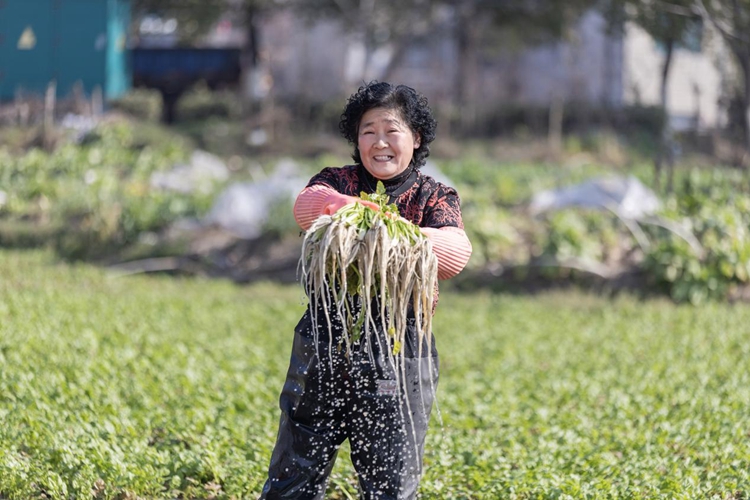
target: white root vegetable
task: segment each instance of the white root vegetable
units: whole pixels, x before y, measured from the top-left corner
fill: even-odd
[[[413,316],[416,327],[419,356],[423,345],[431,346],[433,301],[437,279],[437,261],[429,240],[420,232],[418,227],[399,216],[396,206],[386,204],[387,196],[379,185],[379,193],[362,196],[379,204],[381,209],[377,211],[358,203],[343,207],[332,216],[324,215],[319,217],[305,234],[300,262],[301,283],[310,299],[314,333],[317,337],[321,323],[316,316],[323,311],[330,341],[329,349],[347,348],[347,355],[351,354],[352,344],[359,341],[378,342],[388,347],[389,358],[398,377],[403,370],[403,349],[409,318]],[[332,320],[337,320],[345,329],[341,345],[333,346]],[[371,338],[377,334],[384,338]]]

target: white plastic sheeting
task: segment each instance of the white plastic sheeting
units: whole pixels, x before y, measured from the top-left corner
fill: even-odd
[[[620,217],[630,219],[637,219],[655,214],[661,206],[661,202],[653,191],[646,187],[635,177],[608,176],[589,180],[580,184],[555,190],[547,190],[534,194],[529,207],[531,214],[539,214],[545,212],[574,206],[588,208],[609,209]]]
[[[229,170],[220,158],[204,151],[197,150],[192,153],[189,164],[177,164],[170,171],[154,172],[150,179],[150,183],[153,188],[185,193],[202,192],[207,192],[211,190],[213,183],[226,181],[229,177]]]
[[[297,195],[306,185],[308,181],[307,177],[300,176],[298,166],[291,160],[286,159],[279,162],[274,172],[270,177],[252,183],[248,182],[232,184],[220,193],[203,222],[217,225],[241,238],[251,239],[259,237],[269,216],[270,208],[281,200],[289,200],[293,203]]]
[[[639,224],[650,224],[662,227],[672,232],[685,240],[699,257],[704,256],[704,249],[690,230],[678,222],[661,217],[657,213],[661,206],[661,202],[653,191],[646,187],[636,177],[607,176],[589,180],[580,184],[555,190],[547,190],[534,194],[528,208],[532,216],[546,212],[571,207],[581,207],[612,211],[628,228],[644,250],[649,248],[650,242]]]

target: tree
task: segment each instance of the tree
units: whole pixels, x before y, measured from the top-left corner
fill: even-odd
[[[664,49],[664,57],[660,74],[660,105],[664,119],[656,157],[654,161],[654,178],[656,188],[660,186],[663,166],[666,161],[668,169],[667,176],[667,190],[671,192],[673,187],[674,167],[674,159],[671,151],[674,145],[673,133],[668,118],[668,83],[675,49],[687,43],[687,38],[693,35],[700,27],[702,20],[692,9],[694,0],[672,0],[668,2],[660,0],[616,0],[610,4],[619,4],[623,8],[610,10],[610,13],[624,12],[624,20],[632,22],[646,31]]]
[[[342,0],[288,0],[285,4],[313,20],[322,17],[339,19],[365,50],[361,73],[361,80],[389,78],[400,63],[409,46],[419,40],[427,40],[437,31],[444,33],[447,26],[456,45],[456,75],[454,101],[460,111],[459,124],[466,132],[475,126],[480,103],[479,70],[483,52],[491,48],[498,38],[496,34],[501,31],[512,31],[514,38],[525,44],[541,43],[558,40],[567,36],[569,26],[577,20],[584,11],[595,4],[595,0]],[[376,50],[388,46],[392,55],[386,70],[380,75],[373,74],[371,60]]]
[[[584,12],[596,4],[595,0],[507,0],[500,2],[493,0],[443,0],[455,11],[455,35],[457,46],[458,69],[455,98],[461,112],[460,122],[465,131],[475,126],[479,104],[479,67],[482,50],[492,46],[491,40],[498,39],[497,34],[502,31],[507,35],[505,39],[512,38],[520,45],[534,45],[559,41],[570,43],[574,38],[573,27]],[[552,97],[549,125],[551,150],[558,151],[561,140],[564,102],[567,98],[561,86]]]
[[[744,125],[744,139],[746,151],[750,151],[750,0],[695,0],[694,9],[717,29],[733,54],[740,69],[741,85]]]
[[[395,69],[402,60],[407,48],[417,40],[428,35],[440,20],[440,3],[436,0],[286,0],[285,5],[294,9],[295,13],[302,15],[312,21],[322,18],[336,19],[340,21],[341,25],[363,49],[363,59],[357,80],[386,79],[391,77]],[[372,66],[373,56],[378,48],[390,47],[391,56],[388,64],[382,74],[374,74]]]
[[[224,0],[133,0],[132,6],[133,12],[133,19],[137,22],[147,15],[154,15],[166,19],[172,18],[177,20],[179,29],[178,35],[181,42],[190,44],[209,30],[228,6],[228,2]]]
[[[218,20],[224,13],[242,21],[246,34],[242,59],[244,80],[253,81],[260,64],[259,23],[264,14],[274,9],[283,7],[282,0],[133,0],[134,19],[149,14],[158,15],[165,18],[175,18],[181,28],[179,35],[181,40],[186,43],[192,43],[207,32]],[[246,98],[252,98],[252,93],[246,93]],[[247,82],[245,88],[250,87]]]

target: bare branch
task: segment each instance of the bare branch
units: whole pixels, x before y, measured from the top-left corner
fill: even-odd
[[[341,15],[345,18],[346,22],[354,25],[358,25],[358,19],[356,15],[352,15],[351,9],[344,0],[333,0],[336,5],[339,9],[341,13]]]
[[[735,33],[733,27],[723,20],[718,18],[710,13],[702,0],[695,0],[695,4],[701,16],[715,26],[716,28],[730,45],[733,45],[737,42],[746,43],[747,40],[743,37]],[[734,51],[738,49],[737,47],[733,47]]]
[[[661,11],[668,13],[691,18],[701,14],[700,13],[699,10],[694,7],[696,6],[689,6],[681,5],[662,0],[657,0],[656,3]]]

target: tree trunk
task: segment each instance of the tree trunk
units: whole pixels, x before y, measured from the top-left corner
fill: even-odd
[[[176,114],[176,105],[183,91],[182,89],[174,91],[175,90],[166,90],[162,89],[161,91],[163,104],[162,113],[162,122],[168,124],[172,124],[175,122]]]
[[[245,47],[245,51],[248,58],[248,61],[251,67],[257,67],[259,55],[258,36],[258,31],[256,25],[258,11],[251,3],[248,2],[246,12],[246,22],[247,38]]]
[[[742,8],[737,0],[732,0],[732,9],[733,13],[732,18],[733,32],[723,31],[724,38],[736,57],[742,71],[743,85],[743,103],[744,111],[743,116],[744,138],[745,145],[743,156],[739,162],[741,166],[746,167],[746,159],[750,150],[750,43],[744,35],[746,31],[743,21],[745,18]]]
[[[474,1],[468,1],[459,3],[456,28],[457,54],[456,94],[459,116],[457,120],[462,134],[473,133],[477,120],[476,100],[479,86],[478,61],[478,42],[479,38],[478,27],[480,23],[478,19]]]
[[[398,69],[406,54],[408,47],[413,40],[413,36],[407,35],[401,37],[393,43],[393,54],[388,63],[383,73],[383,81],[391,81],[395,75],[395,71]]]
[[[673,173],[674,165],[670,150],[672,146],[671,141],[671,132],[669,123],[668,106],[668,79],[671,66],[674,44],[674,39],[669,38],[664,41],[666,51],[661,73],[660,92],[660,103],[664,119],[658,145],[657,154],[654,163],[654,186],[658,190],[661,184],[661,175],[665,159],[669,168],[667,191],[671,192],[673,181]]]
[[[744,115],[745,148],[745,158],[750,151],[750,54],[748,50],[740,62],[744,81],[744,93],[743,97]],[[745,162],[743,157],[743,167]]]
[[[547,146],[549,159],[553,161],[559,161],[562,153],[562,142],[565,98],[564,95],[564,90],[558,87],[552,92],[548,122],[548,131]]]
[[[570,8],[565,8],[563,12],[564,20],[563,34],[560,44],[561,62],[564,78],[555,86],[551,96],[548,129],[548,155],[552,161],[559,161],[562,153],[564,109],[567,98],[568,89],[573,71],[573,51],[577,49],[578,42],[572,24],[572,13]]]
[[[242,80],[243,94],[245,106],[245,114],[251,114],[257,111],[255,91],[258,80],[257,69],[258,71],[259,53],[258,30],[256,25],[257,21],[258,12],[253,2],[247,2],[245,10],[245,21],[246,39],[242,49],[241,59],[242,71]]]

